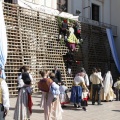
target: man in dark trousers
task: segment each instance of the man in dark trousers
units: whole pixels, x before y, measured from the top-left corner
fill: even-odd
[[[97,99],[98,105],[103,105],[101,104],[100,93],[102,80],[99,76],[97,72],[97,69],[95,68],[93,68],[92,72],[93,72],[90,76],[90,80],[92,83],[92,105],[96,104],[95,103],[96,93],[97,95]]]
[[[57,78],[59,84],[61,81],[61,74],[60,69],[59,71],[57,66],[55,66],[53,71],[51,72],[55,73],[55,77]]]

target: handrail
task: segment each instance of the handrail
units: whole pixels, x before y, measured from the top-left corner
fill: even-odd
[[[79,16],[78,20],[81,22],[85,23],[96,26],[104,28],[110,28],[112,30],[113,36],[117,36],[117,26],[116,26],[109,24],[105,23],[92,20],[91,19],[80,16]]]

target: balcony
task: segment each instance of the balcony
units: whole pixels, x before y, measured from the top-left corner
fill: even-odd
[[[92,20],[91,19],[80,16],[79,16],[78,20],[84,23],[96,26],[104,28],[108,28],[112,29],[113,36],[116,37],[117,35],[117,26],[116,26],[109,24],[105,23]]]

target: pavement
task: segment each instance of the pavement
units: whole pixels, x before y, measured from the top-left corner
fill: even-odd
[[[119,120],[120,118],[120,101],[104,102],[101,103],[104,105],[97,105],[97,103],[94,105],[91,104],[91,101],[89,101],[88,104],[87,111],[83,111],[80,107],[80,109],[75,109],[73,106],[73,104],[65,105],[68,106],[64,108],[63,111],[64,111],[63,114],[63,120]],[[33,107],[32,111],[33,111],[32,115],[31,116],[31,120],[44,120],[44,110],[40,108],[40,104],[41,96],[40,94],[34,94],[33,96],[32,94],[33,104],[34,104]],[[10,108],[8,115],[7,114],[6,120],[13,120],[13,118],[14,110],[17,98],[18,97],[11,97],[10,100],[11,107]]]

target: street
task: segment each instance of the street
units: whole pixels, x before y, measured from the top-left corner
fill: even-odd
[[[84,111],[81,109],[75,109],[72,104],[67,105],[67,107],[62,110],[64,110],[63,115],[63,120],[119,120],[120,118],[120,101],[106,102],[102,102],[103,105],[99,105],[98,107],[97,102],[95,105],[91,105],[91,101],[89,101],[88,104],[89,104],[87,108],[88,111]],[[31,116],[31,120],[44,120],[44,110],[40,108],[40,103],[41,95],[37,94],[33,94],[35,95],[32,95],[33,103],[34,104],[33,107],[33,112]],[[10,102],[11,106],[8,114],[6,118],[6,120],[13,120],[14,109],[15,107],[17,97],[12,97],[11,99],[10,97]]]

